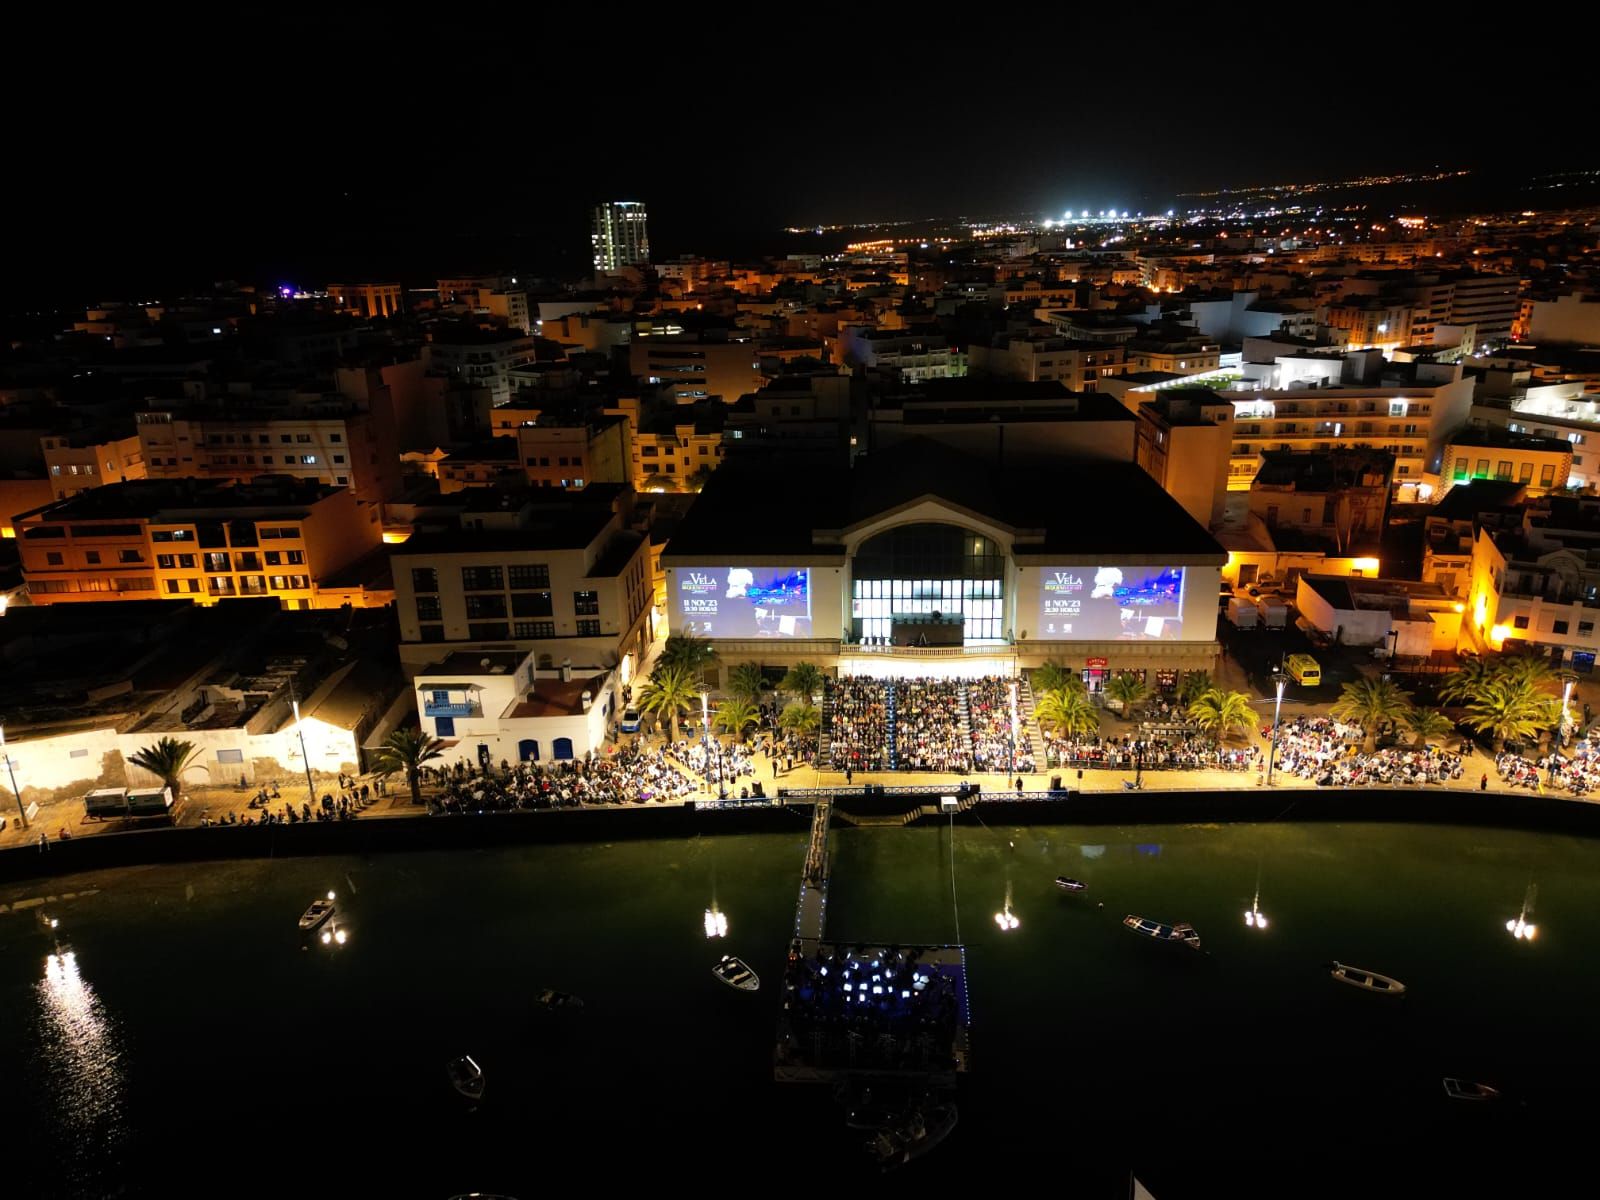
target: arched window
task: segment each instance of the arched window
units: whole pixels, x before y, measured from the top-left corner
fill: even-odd
[[[538,741],[533,739],[522,739],[518,745],[519,761],[526,762],[532,761],[537,762],[540,758]]]
[[[553,744],[553,757],[557,760],[569,760],[573,758],[573,746],[570,738],[555,738]]]
[[[857,550],[852,561],[852,635],[861,638],[886,640],[891,636],[895,619],[935,613],[961,618],[966,642],[1003,640],[1006,554],[992,539],[951,524],[921,523],[897,527],[866,540]]]

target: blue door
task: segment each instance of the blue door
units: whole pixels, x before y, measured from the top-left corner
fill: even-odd
[[[539,761],[539,745],[536,739],[524,739],[518,744],[519,756],[519,761],[526,762],[531,761],[535,762]]]
[[[454,722],[454,718],[440,717],[436,717],[436,734],[440,737],[450,737],[455,735]]]
[[[573,750],[571,738],[556,738],[553,743],[553,757],[558,760],[569,760],[573,758]]]

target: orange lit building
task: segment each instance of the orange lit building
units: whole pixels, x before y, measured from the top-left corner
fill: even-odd
[[[286,608],[337,607],[344,603],[381,604],[392,598],[392,588],[384,594],[379,507],[359,502],[350,490],[281,477],[227,486],[199,481],[143,480],[106,485],[16,516],[15,523],[24,579],[34,604],[120,599],[185,599],[205,605],[236,597],[274,597]],[[361,564],[371,556],[373,587],[363,587]]]

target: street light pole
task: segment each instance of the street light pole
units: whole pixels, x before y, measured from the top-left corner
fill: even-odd
[[[305,770],[308,788],[308,803],[315,804],[316,800],[315,789],[304,736],[303,727],[298,700],[294,698],[292,705],[296,728],[302,752],[303,763]]]
[[[5,742],[3,726],[0,726],[0,753],[4,754],[5,762],[12,789],[14,793],[23,831],[29,829],[29,822],[15,777],[13,763]]]
[[[1019,729],[1018,706],[1018,692],[1017,683],[1015,679],[1010,682],[1009,693],[1009,752],[1008,785],[1016,772],[1016,746]]]
[[[1273,726],[1269,748],[1269,759],[1266,777],[1267,787],[1272,784],[1281,709],[1285,687],[1290,677],[1280,667],[1271,677],[1275,685],[1276,695]]]
[[[1558,742],[1563,746],[1568,742],[1568,729],[1570,718],[1569,707],[1571,695],[1577,678],[1575,674],[1568,672],[1562,672],[1563,694],[1561,708],[1561,716],[1558,728]]]
[[[708,707],[708,694],[705,690],[701,692],[702,711],[702,748],[704,760],[704,777],[705,789],[709,798],[711,792],[711,768],[710,737]]]

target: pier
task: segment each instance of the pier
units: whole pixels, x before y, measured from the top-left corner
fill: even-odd
[[[783,974],[783,1002],[774,1057],[774,1078],[780,1082],[828,1082],[854,1073],[912,1077],[947,1086],[968,1069],[970,1009],[965,951],[962,945],[902,945],[897,943],[828,941],[825,932],[829,872],[828,843],[833,812],[833,795],[817,796],[797,902],[794,935]],[[918,816],[924,812],[925,793],[908,801]],[[963,796],[963,807],[977,801]]]

